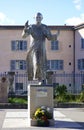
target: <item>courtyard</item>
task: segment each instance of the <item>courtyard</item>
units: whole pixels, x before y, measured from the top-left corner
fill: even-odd
[[[54,120],[55,120],[54,126],[48,127],[40,127],[41,130],[42,129],[48,130],[46,129],[53,130],[55,129],[60,130],[80,130],[84,129],[84,108],[54,108],[53,112],[54,116]],[[26,109],[0,109],[0,130],[26,130],[30,129],[37,130],[39,129],[39,127],[28,127],[28,119],[27,121],[28,110]]]

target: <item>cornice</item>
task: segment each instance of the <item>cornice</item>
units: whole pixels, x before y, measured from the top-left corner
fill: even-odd
[[[15,30],[19,30],[20,29],[21,30],[25,27],[22,25],[2,25],[1,27],[0,25],[0,30],[13,30],[11,29]],[[56,25],[58,26],[48,25],[48,27],[52,30],[59,30],[57,29],[64,30],[74,30],[74,26],[68,26],[66,25],[62,26]]]
[[[80,24],[74,27],[75,30],[78,30],[84,28],[84,23],[83,23],[81,24]]]

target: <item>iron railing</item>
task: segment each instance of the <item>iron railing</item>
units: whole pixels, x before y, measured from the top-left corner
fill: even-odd
[[[71,93],[78,93],[82,91],[82,87],[84,83],[84,73],[82,72],[78,73],[53,73],[52,78],[52,83],[55,87],[57,85],[61,85],[63,84],[67,86],[67,90]],[[19,92],[19,93],[23,91],[27,91],[27,87],[30,82],[28,81],[28,77],[26,73],[21,73],[23,74],[19,73],[15,73],[13,79],[14,77],[13,81],[13,85],[12,87],[13,91],[18,92]],[[0,73],[0,78],[4,76],[8,78],[8,73],[4,72],[6,73]]]

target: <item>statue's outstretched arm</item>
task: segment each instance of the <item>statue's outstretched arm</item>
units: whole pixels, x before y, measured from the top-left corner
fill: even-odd
[[[57,40],[58,37],[60,33],[60,30],[58,29],[56,34],[52,34],[50,30],[48,29],[50,28],[45,29],[47,28],[44,28],[44,33],[48,40],[54,41]]]
[[[51,40],[57,40],[58,37],[60,33],[60,30],[58,30],[56,34],[52,34],[52,36]]]
[[[22,38],[26,38],[28,35],[28,29],[29,25],[28,24],[28,20],[25,24],[22,34]]]

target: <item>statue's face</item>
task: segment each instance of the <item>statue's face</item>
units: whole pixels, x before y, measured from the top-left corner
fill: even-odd
[[[37,25],[39,22],[40,24],[42,20],[42,16],[41,15],[37,15],[36,18]]]

